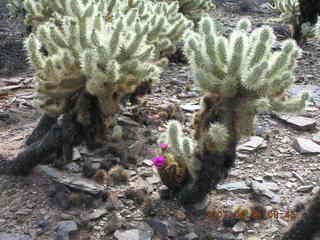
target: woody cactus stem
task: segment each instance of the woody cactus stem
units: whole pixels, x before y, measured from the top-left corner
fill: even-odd
[[[308,95],[304,93],[301,98],[289,99],[285,93],[294,79],[293,73],[300,50],[294,40],[284,41],[282,50],[278,52],[272,52],[272,45],[275,40],[275,35],[270,27],[262,27],[251,32],[251,24],[249,20],[241,20],[228,39],[217,32],[215,23],[208,15],[200,21],[199,34],[192,31],[186,32],[185,52],[189,60],[195,81],[203,92],[202,106],[199,112],[195,114],[193,124],[195,131],[194,140],[195,144],[191,156],[193,167],[188,165],[186,160],[179,162],[188,166],[186,174],[190,173],[188,169],[196,169],[200,166],[200,170],[194,172],[178,193],[178,198],[184,203],[191,203],[200,201],[214,187],[225,177],[234,163],[236,155],[236,146],[241,136],[251,135],[254,129],[255,117],[257,113],[266,111],[283,112],[297,112],[304,108]],[[179,160],[183,155],[173,152],[174,159]],[[181,139],[174,142],[181,142]]]
[[[315,240],[320,228],[320,190],[318,190],[318,191],[308,207],[304,213],[290,228],[283,236],[280,240]]]

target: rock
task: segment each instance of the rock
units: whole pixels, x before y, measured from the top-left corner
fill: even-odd
[[[151,177],[147,177],[146,180],[148,183],[152,185],[152,184],[156,184],[160,182],[162,180],[157,176],[155,175]]]
[[[49,226],[49,218],[48,216],[44,216],[38,223],[38,225],[41,229],[41,232],[46,232],[50,229],[48,228]]]
[[[314,134],[312,138],[312,139],[315,143],[320,144],[320,132],[319,132],[315,134]]]
[[[157,218],[153,218],[146,221],[149,226],[153,229],[154,233],[159,235],[163,238],[167,238],[169,234],[169,232],[168,225],[164,223],[158,219]]]
[[[80,160],[82,157],[80,151],[76,148],[74,148],[73,151],[73,155],[72,160],[75,161]]]
[[[117,230],[114,234],[114,237],[118,240],[151,240],[153,234],[149,232],[140,230],[138,229],[130,229],[132,230],[121,231]]]
[[[188,240],[198,240],[199,238],[199,237],[196,233],[192,232],[190,233],[186,235],[185,235],[183,239]]]
[[[251,189],[246,182],[236,182],[234,183],[225,184],[221,185],[217,185],[217,190],[224,191],[249,191]]]
[[[279,189],[279,188],[275,183],[269,182],[265,182],[261,183],[257,182],[252,182],[252,188],[256,194],[264,195],[265,196],[271,199],[271,202],[276,203],[280,203],[280,196],[272,192],[273,191],[278,191]]]
[[[304,185],[306,186],[301,186],[297,188],[297,191],[300,192],[306,193],[307,192],[311,192],[313,188],[313,185]]]
[[[72,163],[69,163],[63,167],[63,168],[69,172],[74,173],[79,173],[83,170],[82,169],[77,163],[73,162],[70,162]]]
[[[320,153],[320,145],[319,145],[308,139],[306,139],[298,137],[298,138],[295,139],[293,147],[300,153],[303,154],[307,154],[311,153],[316,154]]]
[[[208,236],[205,236],[207,237],[203,239],[206,239],[222,240],[236,240],[236,237],[231,233],[209,233]]]
[[[175,214],[175,216],[178,221],[182,221],[186,219],[186,215],[183,211],[179,210],[177,210]]]
[[[66,185],[71,188],[90,193],[91,194],[96,195],[104,191],[104,187],[102,185],[98,184],[92,180],[80,177],[80,176],[69,174],[66,173],[53,168],[45,165],[41,165],[36,168],[40,171],[40,172],[46,175],[52,179],[53,181]]]
[[[277,115],[278,118],[287,123],[300,130],[311,130],[315,128],[316,126],[316,121],[315,119],[299,116],[297,116]]]
[[[298,179],[303,185],[305,182],[303,178],[304,177],[301,177],[298,173],[294,172],[292,172],[292,175]]]
[[[103,207],[102,208],[96,209],[95,209],[90,213],[86,216],[83,218],[88,221],[95,220],[107,214],[108,213],[108,209],[107,209]]]
[[[233,226],[232,231],[235,233],[239,233],[244,232],[246,228],[246,224],[243,222],[241,221],[239,222],[235,225]]]
[[[59,222],[56,228],[57,235],[56,240],[68,240],[70,239],[69,236],[70,233],[78,231],[78,227],[76,222],[74,221],[61,221],[63,222]]]
[[[0,234],[0,240],[32,240],[32,238],[26,235],[15,234],[1,233]]]
[[[237,147],[237,151],[241,153],[245,153],[252,152],[265,147],[264,144],[265,142],[263,138],[256,136],[252,136],[254,137],[250,137],[249,141]]]
[[[123,223],[122,222],[122,218],[116,214],[115,213],[113,214],[108,218],[108,222],[106,224],[104,228],[104,232],[107,234],[110,234],[114,232],[118,229],[121,228]]]
[[[134,121],[128,117],[124,116],[120,116],[117,120],[119,124],[123,124],[129,126],[139,127],[140,125],[140,124]]]
[[[143,161],[144,164],[148,166],[153,166],[153,162],[150,160],[147,159]]]
[[[179,106],[182,107],[180,108],[188,112],[194,112],[200,110],[201,106],[199,105],[188,104],[184,104],[184,105]]]
[[[68,209],[72,206],[72,202],[70,198],[71,191],[64,185],[62,184],[56,184],[58,185],[53,185],[49,191],[49,196],[54,204],[63,209],[63,210],[67,210]]]
[[[258,7],[258,6],[255,1],[256,0],[241,0],[240,3],[240,11],[246,12],[255,11],[253,12],[257,11]]]
[[[249,156],[250,155],[239,153],[236,154],[236,155],[238,159],[243,160],[248,158]]]

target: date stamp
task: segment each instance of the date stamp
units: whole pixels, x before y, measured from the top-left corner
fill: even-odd
[[[236,218],[246,220],[246,219],[257,220],[262,220],[271,219],[275,220],[280,219],[288,221],[294,221],[296,220],[298,216],[298,212],[291,210],[290,209],[286,210],[273,209],[263,214],[259,211],[255,210],[252,210],[250,214],[241,212],[237,212],[233,213],[229,211],[222,209],[215,209],[207,212],[207,214],[203,220],[218,220],[230,218]]]

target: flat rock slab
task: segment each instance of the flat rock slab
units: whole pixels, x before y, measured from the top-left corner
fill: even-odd
[[[90,193],[95,195],[99,193],[104,191],[105,189],[103,186],[98,184],[92,180],[84,178],[83,177],[67,173],[56,169],[45,165],[40,165],[36,168],[40,171],[39,172],[44,174],[51,178],[52,180],[62,184],[66,185],[71,188]]]
[[[276,115],[279,119],[289,124],[298,129],[303,130],[310,130],[315,128],[316,126],[316,121],[315,119],[299,116],[294,116],[280,115]]]
[[[303,154],[316,154],[320,153],[320,145],[312,141],[313,140],[297,137],[294,141],[293,147],[300,153]]]
[[[182,107],[180,108],[188,112],[192,112],[200,110],[201,106],[199,105],[188,104],[184,104],[184,105],[179,106]]]
[[[114,237],[118,240],[151,240],[152,238],[152,233],[145,231],[143,231],[139,229],[134,229],[130,230],[122,231],[117,230],[114,234]]]
[[[15,234],[1,233],[0,234],[0,240],[32,240],[32,238],[26,235]]]
[[[255,151],[263,148],[266,147],[265,140],[263,138],[256,136],[252,136],[254,137],[250,137],[249,141],[245,143],[240,145],[237,149],[238,152],[243,153],[253,152]]]
[[[236,182],[234,183],[225,184],[221,185],[217,185],[217,190],[224,191],[249,191],[251,189],[246,182]]]

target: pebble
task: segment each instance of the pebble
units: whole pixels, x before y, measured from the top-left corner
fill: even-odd
[[[121,231],[117,230],[114,234],[114,237],[118,240],[151,240],[152,238],[152,233],[144,231],[137,229],[130,229],[132,230]]]

